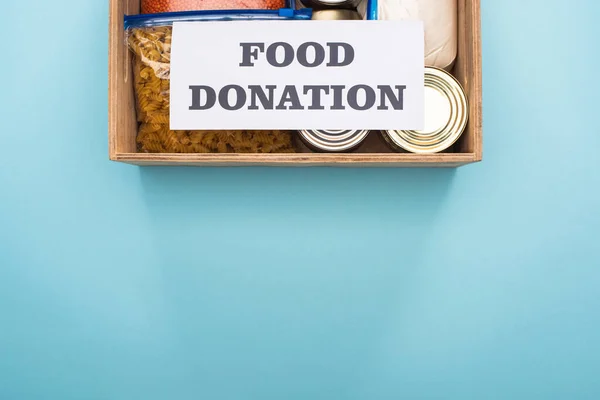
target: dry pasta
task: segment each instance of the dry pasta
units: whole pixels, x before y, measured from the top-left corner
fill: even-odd
[[[171,152],[176,153],[289,153],[295,151],[291,145],[292,140],[290,132],[278,131],[271,132],[242,130],[238,131],[173,131],[168,129],[168,124],[141,123],[137,140],[141,151],[155,153]]]
[[[153,153],[284,153],[294,152],[291,133],[283,131],[251,131],[247,130],[231,131],[169,131],[169,108],[171,36],[172,30],[170,26],[131,28],[128,35],[128,44],[134,53],[133,68],[136,99],[137,119],[140,124],[137,139],[139,151]]]

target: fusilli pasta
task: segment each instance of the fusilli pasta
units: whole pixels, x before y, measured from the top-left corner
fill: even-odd
[[[294,152],[291,133],[284,131],[252,131],[248,130],[230,131],[169,131],[170,62],[172,30],[170,26],[135,28],[128,31],[128,43],[134,54],[133,66],[136,101],[137,119],[140,124],[137,139],[139,151],[153,153],[286,153]]]

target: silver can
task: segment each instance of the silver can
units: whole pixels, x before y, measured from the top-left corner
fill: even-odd
[[[364,140],[368,136],[369,130],[316,130],[303,130],[299,131],[300,137],[305,144],[314,151],[321,152],[348,152],[357,148]],[[320,9],[313,11],[312,20],[363,20],[357,11],[349,9],[344,9],[344,7],[353,8],[361,1],[317,0],[304,0],[303,3],[314,8],[333,7],[339,7],[332,9]]]
[[[441,69],[433,67],[425,67],[425,95],[424,102],[425,126],[423,130],[389,130],[384,132],[384,138],[396,150],[402,149],[414,153],[436,153],[444,151],[454,144],[462,134],[467,126],[469,109],[467,97],[460,83],[449,73]]]
[[[314,20],[362,20],[361,16],[357,11],[345,9],[328,9],[326,10],[317,10],[313,11],[312,18]]]
[[[303,5],[308,8],[312,8],[317,10],[322,9],[329,9],[333,8],[342,9],[356,9],[362,0],[299,0]]]
[[[365,139],[370,131],[366,130],[301,130],[299,133],[302,140],[308,147],[317,152],[348,152],[357,148]]]

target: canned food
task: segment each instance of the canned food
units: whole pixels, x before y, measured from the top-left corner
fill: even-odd
[[[301,0],[302,5],[308,8],[319,9],[329,9],[333,8],[342,9],[356,9],[362,0]]]
[[[307,146],[316,151],[323,152],[345,152],[350,151],[358,147],[364,140],[367,136],[369,132],[368,130],[300,130],[300,137]]]
[[[357,11],[344,9],[328,9],[326,10],[321,10],[313,11],[312,18],[314,20],[362,20],[361,16]]]
[[[445,150],[454,144],[465,130],[468,120],[468,101],[465,93],[459,82],[449,73],[441,69],[433,67],[425,67],[424,108],[425,122],[423,130],[389,130],[384,132],[384,138],[394,149],[402,149],[415,153],[437,153]]]
[[[306,145],[315,151],[324,152],[343,152],[350,151],[358,147],[367,136],[370,131],[364,130],[300,130],[300,137]],[[361,16],[356,10],[344,9],[340,7],[335,9],[317,10],[313,12],[312,20],[362,20]],[[308,6],[309,5],[315,8],[326,6],[330,7],[335,4],[340,5],[343,3],[359,3],[356,2],[327,0],[312,1],[304,0],[303,3]]]

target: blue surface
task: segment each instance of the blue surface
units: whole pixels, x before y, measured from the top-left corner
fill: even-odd
[[[34,1],[6,3],[1,31],[3,39],[0,180],[0,400],[57,399],[373,400],[404,399],[600,399],[600,257],[598,253],[600,190],[600,138],[596,68],[600,61],[600,4],[594,1],[520,0],[483,0],[485,144],[483,163],[455,170],[219,169],[142,169],[107,161],[107,1]]]

